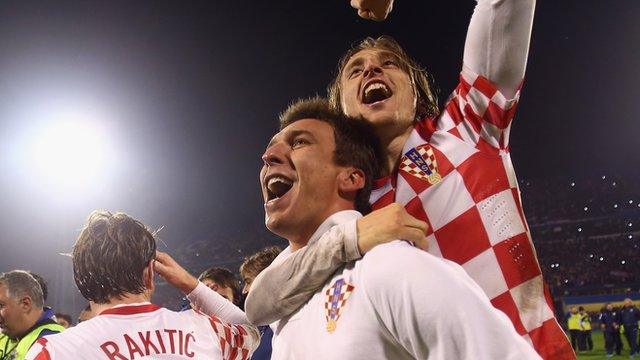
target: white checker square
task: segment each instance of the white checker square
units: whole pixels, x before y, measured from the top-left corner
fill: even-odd
[[[517,91],[513,98],[511,99],[506,99],[506,97],[500,91],[496,91],[496,93],[492,96],[491,101],[499,107],[504,110],[507,111],[517,103],[520,96],[520,91]]]
[[[483,116],[485,112],[488,107],[490,100],[482,93],[474,87],[472,87],[467,95],[467,101],[473,110],[475,114],[481,117]]]
[[[514,168],[511,159],[510,153],[505,153],[501,155],[503,164],[509,183],[510,188],[517,188],[517,180]]]
[[[413,148],[427,143],[420,135],[417,131],[413,130],[414,131],[411,131],[410,135],[407,139],[403,147],[403,155]]]
[[[483,200],[476,205],[479,212],[490,242],[492,246],[497,244],[504,240],[525,232],[525,228],[514,200],[511,189],[506,189]]]
[[[396,193],[395,198],[395,202],[396,202],[404,206],[417,196],[416,192],[413,189],[409,183],[405,180],[403,176],[397,176]]]
[[[449,161],[456,168],[465,161],[472,155],[479,151],[479,150],[450,133],[437,131],[433,135],[430,144],[446,156]]]
[[[393,189],[392,185],[390,181],[387,181],[384,186],[378,189],[372,190],[369,200],[370,204],[375,204],[380,198]]]
[[[456,126],[455,122],[452,118],[447,111],[443,111],[442,115],[440,117],[437,122],[436,129],[437,127],[437,131],[445,131],[445,132],[455,127]]]
[[[457,126],[458,131],[466,143],[474,144],[474,146],[478,143],[479,139],[479,135],[467,120],[463,121],[459,124]]]
[[[443,257],[440,249],[434,234],[430,234],[432,235],[427,236],[427,240],[429,248],[428,247],[428,252],[433,255],[438,257],[441,258]]]
[[[510,293],[518,309],[521,320],[527,332],[529,332],[541,326],[543,322],[554,317],[553,313],[546,302],[544,297],[539,295],[543,293],[543,283],[542,276],[538,275],[532,279],[525,282],[511,289]]]
[[[486,141],[490,144],[495,148],[500,148],[500,144],[499,142],[502,135],[502,131],[496,126],[488,122],[483,120],[482,122],[481,135],[485,141]]]
[[[493,248],[489,248],[475,257],[463,264],[462,266],[470,277],[481,287],[490,299],[492,299],[509,290],[495,254]]]
[[[453,170],[442,179],[441,183],[430,187],[418,195],[427,214],[434,231],[436,231],[474,206],[475,204],[465,185],[461,175],[457,170]]]

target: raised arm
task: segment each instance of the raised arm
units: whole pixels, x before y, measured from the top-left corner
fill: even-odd
[[[492,81],[507,99],[514,97],[524,77],[529,48],[535,5],[536,0],[477,0],[477,4],[470,22],[465,45],[463,63],[463,69],[467,69]],[[350,4],[358,11],[360,17],[380,21],[384,20],[393,8],[393,0],[351,0]]]
[[[413,242],[422,249],[427,249],[426,233],[427,224],[414,218],[399,204],[392,204],[355,221],[335,226],[317,241],[302,248],[286,257],[286,255],[278,258],[255,278],[245,303],[245,311],[250,322],[256,325],[267,325],[292,313],[301,306],[344,264],[357,259],[377,245],[399,238]]]
[[[167,254],[159,251],[157,251],[153,269],[166,280],[171,285],[185,294],[194,308],[203,313],[217,318],[229,324],[248,324],[247,318],[244,312],[232,303],[216,292],[200,282]]]
[[[507,99],[512,98],[516,93],[523,79],[527,62],[535,5],[536,0],[478,0],[477,4],[470,22],[464,50],[463,67],[492,81]]]

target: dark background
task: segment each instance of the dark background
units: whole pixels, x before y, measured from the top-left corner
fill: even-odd
[[[323,94],[339,57],[354,42],[368,35],[391,34],[435,76],[441,103],[457,83],[467,25],[476,2],[469,0],[425,1],[397,0],[391,17],[382,24],[359,19],[346,1],[176,1],[114,2],[72,1],[60,2],[0,1],[0,270],[31,269],[44,275],[52,288],[52,305],[73,314],[82,304],[71,278],[69,258],[58,254],[68,252],[87,214],[94,209],[123,210],[154,228],[163,227],[161,248],[172,253],[190,242],[204,239],[219,246],[247,236],[276,241],[262,226],[262,202],[257,179],[262,151],[277,127],[277,115],[293,98]],[[557,176],[583,178],[623,172],[640,166],[638,87],[640,1],[563,0],[538,2],[527,73],[521,104],[510,136],[515,169],[522,180]],[[59,106],[86,108],[104,123],[113,148],[112,173],[95,180],[87,191],[64,191],[43,184],[29,172],[29,164],[20,160],[21,138],[29,138],[29,130],[49,121],[47,108]]]

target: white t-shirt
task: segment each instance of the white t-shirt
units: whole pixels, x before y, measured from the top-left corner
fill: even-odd
[[[247,325],[230,325],[213,316],[208,316],[194,310],[175,312],[150,303],[141,304],[121,305],[105,310],[99,315],[61,333],[40,339],[32,347],[26,357],[27,360],[56,359],[104,359],[115,360],[138,359],[247,359],[259,343],[259,334],[254,327]]]
[[[293,314],[272,325],[274,330],[272,359],[368,359],[540,359],[534,350],[516,332],[507,317],[493,307],[484,293],[459,265],[417,249],[401,240],[375,247],[359,261],[349,263],[335,274],[305,305]],[[360,216],[356,211],[344,211],[332,215],[320,228],[347,222]]]

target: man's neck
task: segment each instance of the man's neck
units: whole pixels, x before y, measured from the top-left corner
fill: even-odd
[[[139,303],[150,302],[150,296],[145,293],[139,294],[133,294],[127,293],[119,298],[110,298],[109,302],[102,304],[92,303],[91,307],[93,314],[97,315],[106,310],[114,307],[120,305],[126,305]]]
[[[37,325],[38,321],[44,312],[42,308],[38,310],[34,310],[30,313],[27,316],[25,323],[30,324],[28,328],[23,329],[20,333],[15,339],[19,340],[23,337],[28,334],[33,327]]]
[[[380,129],[376,132],[386,156],[385,161],[386,168],[385,168],[381,175],[386,176],[392,173],[397,167],[401,157],[404,145],[413,130],[413,126],[402,129],[396,129],[396,131],[388,131],[391,129],[384,128]]]
[[[350,211],[354,212],[355,210],[352,205],[351,207],[337,209],[328,216],[319,224],[312,229],[307,230],[307,232],[303,234],[301,233],[297,233],[292,236],[288,236],[284,237],[289,241],[290,250],[294,252],[305,246],[310,242],[317,238],[321,237],[324,232],[329,230],[335,223],[336,219],[334,217],[334,221],[327,221],[335,215],[344,211]]]

